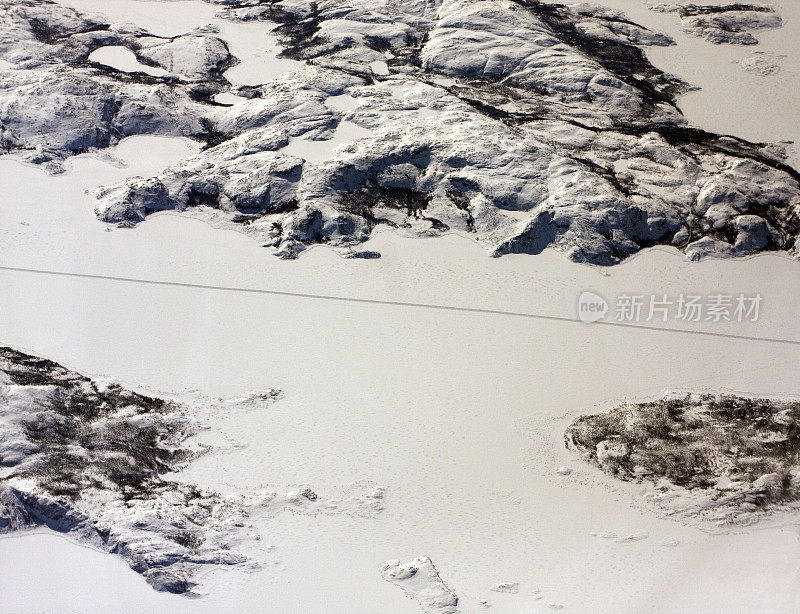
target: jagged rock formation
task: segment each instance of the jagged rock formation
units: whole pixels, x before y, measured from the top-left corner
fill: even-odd
[[[152,77],[103,73],[105,94],[75,96],[83,71],[99,71],[70,59],[72,32],[90,27],[68,9],[58,10],[61,36],[48,43],[36,38],[37,58],[55,58],[58,68],[39,62],[26,69],[19,64],[0,83],[0,107],[7,149],[38,146],[31,159],[42,160],[109,143],[124,135],[145,132],[192,135],[206,141],[207,149],[151,178],[136,178],[98,191],[97,214],[103,221],[130,225],[161,209],[187,211],[214,224],[243,231],[284,257],[294,257],[310,244],[323,243],[351,252],[380,223],[415,233],[458,231],[472,235],[495,256],[511,252],[538,253],[550,245],[566,251],[573,260],[609,265],[653,244],[674,245],[695,260],[710,254],[736,256],[768,250],[795,252],[800,223],[800,173],[787,165],[780,147],[750,143],[688,127],[674,99],[687,85],[651,66],[640,46],[672,44],[669,38],[628,21],[621,13],[586,3],[563,5],[524,0],[447,0],[392,3],[373,0],[310,2],[224,1],[222,14],[233,20],[272,20],[285,56],[302,61],[305,67],[262,85],[238,88],[234,93],[247,99],[231,106],[212,103],[210,95],[228,88],[217,56],[206,82],[188,84],[185,76],[202,74],[193,68],[175,69],[175,62],[141,42],[144,32],[117,42],[133,48],[141,62],[154,62],[185,77],[151,82]],[[39,121],[29,114],[32,92],[49,99],[59,90],[58,104],[70,108],[82,100],[79,113],[99,125],[97,139],[64,114],[47,134],[29,127]],[[13,57],[13,48],[31,46],[33,12],[44,1],[26,0],[27,13],[17,14],[10,30],[28,32],[1,57]],[[342,143],[317,164],[291,153],[290,142],[299,139],[323,147],[326,141]],[[125,113],[102,114],[104,96],[110,96]],[[371,131],[347,143],[347,125]],[[344,94],[354,107],[344,111],[332,101]],[[197,33],[177,39],[182,46],[207,36]],[[10,84],[22,79],[32,81],[29,89]],[[5,121],[9,99],[19,101]]]
[[[765,29],[782,27],[783,23],[782,18],[769,6],[735,3],[730,5],[660,4],[651,6],[651,9],[660,12],[676,12],[680,17],[683,30],[687,33],[704,39],[715,44],[755,45],[759,42],[751,32]]]
[[[157,590],[188,594],[193,590],[195,573],[205,565],[255,565],[236,548],[253,533],[252,518],[274,515],[286,509],[307,514],[344,513],[371,517],[382,510],[383,489],[360,484],[351,498],[327,501],[307,486],[285,492],[261,491],[246,495],[224,496],[188,483],[165,479],[165,475],[178,470],[198,454],[185,441],[197,428],[197,421],[185,405],[132,392],[114,384],[94,381],[54,363],[7,348],[0,348],[0,534],[42,525],[121,557]],[[237,407],[263,406],[279,397],[275,390],[237,400]]]
[[[423,611],[429,614],[455,614],[459,611],[458,606],[459,600],[456,594],[444,583],[430,558],[426,556],[421,556],[409,562],[401,564],[399,560],[392,560],[385,563],[381,569],[381,576],[387,581],[401,588],[410,598],[418,603]]]
[[[619,479],[649,484],[648,499],[672,516],[713,523],[720,526],[753,522],[770,510],[797,508],[800,498],[800,429],[800,402],[747,398],[730,395],[671,394],[656,402],[622,405],[602,414],[584,416],[572,423],[565,433],[566,443],[580,452],[586,460]]]

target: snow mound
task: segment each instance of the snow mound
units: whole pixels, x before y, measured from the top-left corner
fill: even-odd
[[[493,585],[490,590],[497,592],[515,594],[519,594],[519,582],[513,581],[506,581]]]
[[[454,614],[459,611],[457,607],[459,600],[455,593],[444,583],[430,558],[426,556],[422,556],[402,565],[399,560],[390,560],[381,567],[381,576],[387,581],[403,589],[408,596],[419,604],[423,611],[430,614]]]
[[[762,76],[770,76],[778,74],[781,70],[782,66],[782,62],[786,57],[785,55],[775,54],[764,52],[755,52],[739,60],[739,63],[744,70],[758,74]]]

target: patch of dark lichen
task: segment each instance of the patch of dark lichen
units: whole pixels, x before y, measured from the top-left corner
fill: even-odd
[[[378,223],[372,210],[376,207],[404,210],[409,217],[419,217],[420,212],[425,210],[429,204],[430,196],[424,193],[405,188],[376,186],[363,188],[359,191],[342,194],[342,204],[345,211],[362,217],[371,223]]]
[[[209,149],[230,139],[231,135],[217,129],[213,122],[207,118],[200,118],[200,123],[202,127],[202,130],[194,135],[196,139],[204,142],[204,146],[203,149]]]
[[[213,186],[207,189],[201,189],[197,187],[192,187],[187,193],[187,207],[193,207],[204,206],[217,209],[220,209],[219,198],[219,192]]]
[[[470,199],[468,195],[463,192],[454,190],[450,190],[446,192],[448,197],[458,209],[464,212],[466,218],[467,230],[470,232],[475,232],[475,221],[470,208]]]
[[[749,486],[767,474],[777,476],[774,487],[756,495],[756,500],[764,504],[800,499],[796,489],[791,489],[792,471],[800,468],[800,402],[745,398],[731,395],[688,395],[684,398],[674,398],[639,404],[626,404],[601,414],[581,417],[570,425],[565,434],[565,443],[576,448],[601,469],[624,480],[657,480],[664,478],[676,485],[690,489],[710,489],[723,477]]]
[[[85,489],[102,484],[110,484],[121,492],[124,499],[140,498],[161,482],[161,475],[174,470],[190,459],[192,453],[176,444],[183,438],[183,421],[173,419],[177,407],[168,401],[135,393],[113,384],[100,390],[95,382],[56,363],[4,347],[0,349],[0,368],[14,384],[21,386],[52,387],[52,391],[36,397],[36,407],[22,422],[24,437],[39,449],[34,459],[7,477],[23,475],[36,477],[44,490],[55,496],[77,498]]]

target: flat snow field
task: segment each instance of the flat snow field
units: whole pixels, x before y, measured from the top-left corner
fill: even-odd
[[[462,612],[481,612],[480,600],[491,602],[493,612],[545,612],[560,604],[569,612],[796,612],[800,597],[800,534],[792,518],[774,517],[755,530],[714,535],[661,517],[640,501],[638,486],[615,482],[564,449],[563,431],[574,418],[625,400],[646,400],[671,389],[718,390],[769,396],[800,396],[796,367],[800,346],[477,313],[64,277],[0,270],[0,342],[45,357],[90,376],[113,376],[129,387],[178,397],[191,388],[211,396],[238,397],[253,389],[281,388],[285,397],[267,409],[222,417],[200,438],[222,448],[197,460],[181,477],[222,492],[245,492],[263,485],[307,484],[332,497],[362,480],[386,488],[385,510],[377,517],[283,514],[260,523],[262,570],[214,569],[201,578],[201,599],[156,593],[121,561],[42,531],[0,539],[0,612],[213,612],[416,613],[420,607],[379,575],[384,561],[430,556],[446,584],[459,596]],[[344,260],[323,246],[312,248],[295,261],[280,261],[247,237],[173,214],[156,215],[132,229],[109,229],[95,219],[88,190],[134,175],[148,175],[196,151],[197,145],[183,139],[134,137],[103,156],[82,155],[68,161],[69,173],[55,177],[11,159],[0,159],[0,264],[7,266],[543,314],[573,319],[580,291],[591,290],[611,300],[620,294],[762,294],[762,318],[754,324],[701,324],[706,331],[800,340],[799,263],[785,256],[765,255],[747,260],[688,263],[674,250],[652,249],[610,270],[578,265],[551,251],[493,259],[464,236],[412,239],[380,231],[364,246],[382,253],[380,260]],[[713,45],[681,35],[677,16],[651,12],[639,1],[606,0],[641,23],[670,32],[679,46],[648,51],[657,65],[705,88],[682,99],[688,116],[698,126],[760,140],[800,138],[791,96],[800,90],[797,9],[789,0],[774,3],[786,20],[785,28],[760,33],[761,45],[789,56],[778,78],[745,73],[733,60],[751,50]],[[142,7],[130,20],[169,35],[169,23],[187,29],[209,22],[216,7],[198,2],[143,3],[69,0],[70,5],[110,12]],[[519,582],[518,594],[489,590],[502,582]],[[570,476],[555,473],[561,465],[573,468]]]

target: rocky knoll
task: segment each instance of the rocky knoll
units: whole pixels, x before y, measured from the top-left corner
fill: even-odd
[[[654,402],[621,405],[605,413],[581,417],[570,425],[565,435],[567,445],[576,449],[590,462],[615,477],[648,485],[646,497],[669,515],[681,518],[709,522],[717,526],[752,523],[771,511],[797,508],[800,497],[800,465],[797,460],[800,449],[800,403],[724,395],[672,394]]]
[[[211,565],[258,565],[239,547],[258,538],[252,521],[288,510],[312,515],[341,513],[369,517],[382,511],[383,489],[362,483],[355,484],[350,497],[328,500],[307,487],[280,492],[264,490],[246,494],[224,495],[170,477],[208,447],[190,446],[188,439],[201,425],[196,407],[132,392],[117,384],[89,379],[56,363],[8,348],[0,348],[0,534],[44,526],[103,551],[120,556],[156,590],[191,594],[197,572]],[[222,410],[247,410],[264,407],[279,397],[278,390],[255,393],[228,403]]]
[[[676,12],[680,18],[683,30],[687,33],[704,39],[715,44],[756,45],[758,41],[752,32],[765,29],[782,27],[783,19],[769,6],[738,3],[725,5],[665,4],[653,5],[651,9],[660,12]]]

